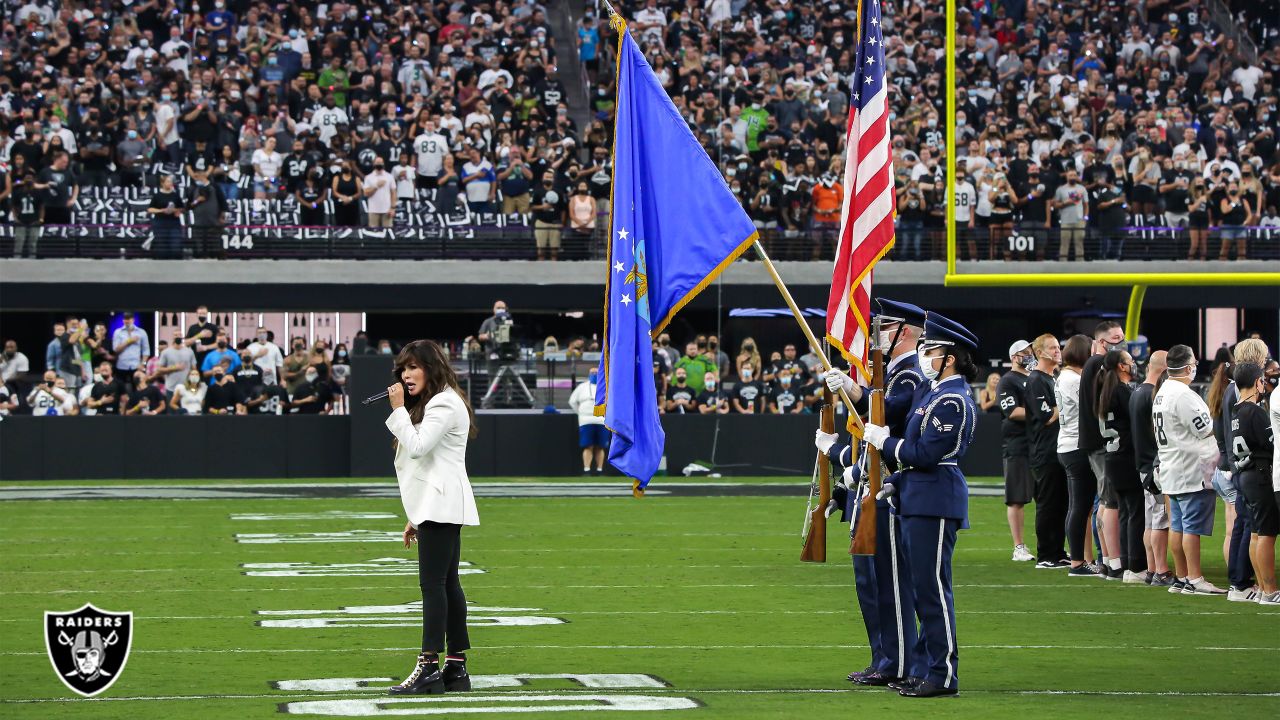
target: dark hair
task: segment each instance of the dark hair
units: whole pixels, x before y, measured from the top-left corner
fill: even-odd
[[[1194,359],[1194,351],[1188,346],[1179,344],[1170,348],[1167,354],[1167,360],[1166,365],[1168,371],[1179,371],[1184,370],[1189,363]]]
[[[944,358],[947,354],[954,358],[954,369],[956,373],[964,378],[968,382],[976,382],[981,372],[972,359],[972,352],[966,347],[954,345],[946,347]]]
[[[1252,388],[1258,379],[1264,376],[1264,371],[1263,367],[1255,363],[1249,362],[1238,364],[1234,369],[1233,377],[1238,392],[1242,392],[1247,389]]]
[[[1232,376],[1233,368],[1230,353],[1223,346],[1215,356],[1215,366],[1211,376],[1211,382],[1207,394],[1206,401],[1209,406],[1211,417],[1216,420],[1222,416],[1222,400]]]
[[[1121,327],[1120,323],[1113,320],[1107,320],[1098,324],[1093,331],[1094,338],[1099,339],[1108,332],[1113,329]]]
[[[1063,365],[1071,367],[1081,368],[1092,354],[1092,339],[1082,334],[1077,334],[1069,338],[1062,351]]]
[[[1120,377],[1119,368],[1124,362],[1126,351],[1114,350],[1109,352],[1104,356],[1103,367],[1103,372],[1097,380],[1098,384],[1097,401],[1095,405],[1096,416],[1101,420],[1106,420],[1110,409],[1115,391],[1123,382]]]
[[[401,383],[401,373],[410,363],[422,368],[424,372],[425,384],[423,391],[416,396],[405,394],[404,403],[413,424],[417,425],[422,422],[426,406],[432,397],[447,389],[452,389],[462,401],[467,410],[470,421],[469,438],[475,438],[478,434],[474,413],[466,394],[460,388],[457,377],[444,351],[439,344],[430,340],[416,340],[405,345],[396,358],[393,369],[393,382]],[[398,445],[398,441],[392,445]]]

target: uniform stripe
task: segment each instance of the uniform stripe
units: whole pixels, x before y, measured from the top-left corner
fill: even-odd
[[[900,590],[897,540],[898,532],[895,515],[891,512],[888,519],[889,527],[892,576],[898,651],[897,666],[899,676],[905,677],[908,672],[905,656],[906,652],[904,636],[904,621]],[[914,623],[914,617],[910,620]]]
[[[950,609],[947,602],[943,581],[941,561],[946,529],[946,518],[939,518],[939,534],[936,559],[936,572],[937,586],[939,594],[947,639],[947,655],[945,661],[947,672],[944,687],[951,688],[954,675],[954,670],[951,663],[951,658],[955,651],[954,639],[950,618]]]

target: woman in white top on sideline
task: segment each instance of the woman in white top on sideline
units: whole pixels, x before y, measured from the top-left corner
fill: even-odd
[[[1063,368],[1055,384],[1059,413],[1059,431],[1057,443],[1058,458],[1065,471],[1068,482],[1069,508],[1067,518],[1067,534],[1071,566],[1069,577],[1092,577],[1098,575],[1098,569],[1086,561],[1086,555],[1091,555],[1087,532],[1097,490],[1097,481],[1089,461],[1089,452],[1079,448],[1081,413],[1080,397],[1082,367],[1092,353],[1092,339],[1084,335],[1070,337],[1062,350]]]
[[[463,525],[479,525],[478,515],[465,464],[466,443],[477,434],[473,412],[441,347],[431,340],[416,340],[403,347],[396,360],[388,396],[392,411],[385,424],[395,437],[395,469],[408,522],[404,531],[405,547],[418,540],[419,577],[423,603],[422,649],[412,673],[400,684],[389,688],[389,694],[437,694],[471,689],[464,652],[469,649],[466,600],[459,578],[460,532]],[[449,652],[442,666],[439,656],[447,647]]]

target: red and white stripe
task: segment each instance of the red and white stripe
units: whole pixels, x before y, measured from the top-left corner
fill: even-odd
[[[893,177],[886,83],[882,82],[879,89],[860,113],[856,102],[851,105],[847,136],[841,224],[832,284],[827,309],[827,337],[866,381],[871,380],[868,366],[870,303],[874,265],[894,244],[894,217],[896,201]]]

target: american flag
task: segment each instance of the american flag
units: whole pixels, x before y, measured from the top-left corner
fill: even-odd
[[[827,336],[865,381],[871,379],[866,360],[868,354],[870,303],[873,267],[894,245],[895,195],[888,116],[889,110],[879,0],[860,0],[859,40],[850,88],[851,102],[846,142],[846,159],[843,183],[844,198],[832,285],[827,308]]]

